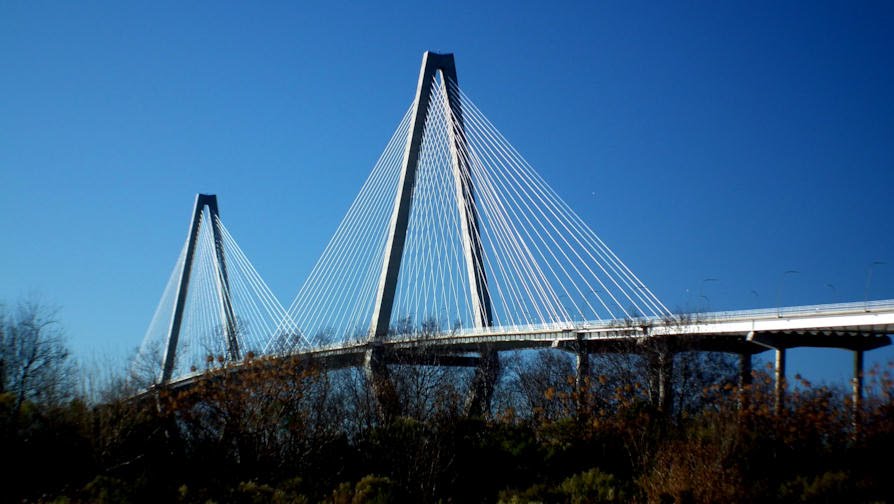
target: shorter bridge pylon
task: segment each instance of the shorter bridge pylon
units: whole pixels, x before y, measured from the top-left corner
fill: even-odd
[[[200,228],[203,224],[204,209],[208,209],[210,223],[214,244],[214,273],[216,292],[219,304],[219,314],[226,339],[228,360],[235,361],[240,359],[240,350],[236,332],[236,319],[233,309],[225,257],[216,195],[197,194],[187,240],[185,261],[179,279],[174,306],[174,310],[167,338],[162,366],[161,385],[170,382],[173,373],[184,313],[196,251]]]

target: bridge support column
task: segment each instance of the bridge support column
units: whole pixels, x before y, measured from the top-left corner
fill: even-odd
[[[738,408],[743,411],[748,405],[748,396],[750,393],[750,387],[752,383],[752,353],[739,353],[739,372],[738,391],[739,395],[738,400]]]
[[[673,404],[672,383],[673,365],[674,353],[667,351],[663,351],[658,354],[658,382],[659,410],[668,417],[672,414]]]
[[[576,373],[575,378],[576,392],[578,395],[578,414],[582,414],[589,411],[590,403],[589,399],[590,395],[590,359],[589,352],[584,343],[579,338],[576,347]]]
[[[860,433],[862,410],[863,388],[863,380],[864,354],[863,350],[854,350],[854,377],[852,381],[853,393],[852,399],[853,405],[852,419],[853,427],[853,435],[854,439],[859,438]]]
[[[651,387],[655,393],[653,397],[653,404],[660,412],[669,417],[672,413],[673,404],[672,383],[674,353],[666,348],[662,348],[651,355],[649,359],[652,377]]]
[[[489,414],[493,395],[500,372],[500,365],[498,352],[492,349],[486,349],[481,352],[481,360],[480,365],[476,368],[466,402],[466,412],[468,416],[473,416],[484,417]]]
[[[400,407],[398,395],[387,367],[387,362],[384,350],[380,344],[373,343],[367,351],[364,360],[364,372],[375,399],[378,418],[384,423],[388,423],[395,418],[400,415]]]
[[[777,415],[781,413],[784,407],[785,392],[786,356],[786,348],[776,348],[775,369],[774,411]]]
[[[589,384],[590,374],[590,369],[589,352],[585,349],[580,349],[576,355],[576,385],[579,391],[585,391]]]

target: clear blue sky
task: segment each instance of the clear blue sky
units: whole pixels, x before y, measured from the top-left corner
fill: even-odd
[[[217,193],[226,224],[284,303],[290,302],[411,101],[423,50],[454,52],[461,86],[501,131],[670,308],[733,309],[894,297],[894,229],[890,199],[894,172],[894,8],[890,2],[644,2],[562,2],[562,8],[540,2],[370,2],[207,3],[159,2],[8,2],[0,5],[0,300],[10,304],[33,293],[62,308],[60,316],[76,354],[123,356],[139,344],[184,239],[195,192]],[[848,353],[794,351],[789,367],[832,379],[848,374]],[[894,359],[894,350],[874,351],[871,361]]]

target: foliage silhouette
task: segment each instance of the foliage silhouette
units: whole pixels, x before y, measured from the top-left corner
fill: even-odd
[[[401,415],[386,422],[377,416],[371,387],[361,369],[325,370],[309,359],[249,357],[238,367],[210,354],[203,374],[182,387],[155,387],[134,396],[136,376],[121,372],[121,379],[104,381],[106,389],[84,394],[75,385],[52,396],[28,394],[19,402],[21,387],[8,379],[0,396],[3,456],[8,460],[3,498],[11,501],[48,502],[338,502],[777,502],[886,501],[894,492],[888,457],[894,446],[894,383],[891,366],[868,370],[859,432],[852,422],[849,391],[790,378],[785,409],[775,412],[771,373],[756,369],[751,385],[738,390],[728,357],[692,353],[678,346],[674,363],[674,415],[660,409],[654,399],[654,362],[641,344],[590,356],[591,376],[578,380],[571,356],[556,349],[501,356],[502,373],[490,417],[468,417],[462,403],[471,379],[469,371],[417,364],[418,356],[389,363],[402,406]],[[8,332],[11,318],[4,317],[3,331]]]

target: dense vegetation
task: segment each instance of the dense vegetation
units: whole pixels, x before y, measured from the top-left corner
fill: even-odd
[[[363,373],[353,369],[324,371],[309,361],[253,359],[238,373],[228,372],[222,358],[209,357],[206,377],[192,386],[132,396],[144,384],[136,374],[103,380],[73,368],[56,323],[40,306],[24,305],[12,314],[0,315],[0,418],[4,500],[38,502],[296,502],[368,503],[383,502],[886,502],[894,493],[890,456],[894,447],[894,387],[888,370],[870,370],[866,378],[868,391],[859,430],[855,430],[846,392],[792,380],[784,411],[773,412],[770,378],[760,370],[744,395],[735,384],[734,360],[719,354],[678,353],[674,363],[673,415],[656,408],[654,370],[641,347],[591,357],[592,379],[577,383],[569,355],[549,350],[502,356],[502,373],[490,416],[473,419],[464,414],[471,370],[394,365],[391,370],[403,414],[387,423],[379,422],[375,402]]]

